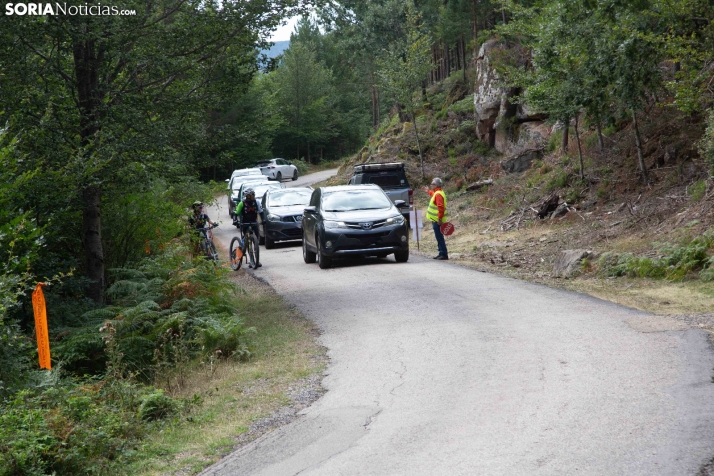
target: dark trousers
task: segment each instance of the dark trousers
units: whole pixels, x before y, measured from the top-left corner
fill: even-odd
[[[441,231],[439,223],[435,222],[432,222],[435,237],[437,242],[438,250],[438,255],[447,257],[448,255],[447,249],[443,233]]]

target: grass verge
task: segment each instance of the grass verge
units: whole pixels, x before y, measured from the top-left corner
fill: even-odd
[[[274,293],[268,285],[261,283],[247,273],[240,272],[233,277],[246,293],[240,300],[239,314],[246,316],[246,325],[257,328],[250,344],[255,355],[249,362],[202,362],[193,368],[184,386],[175,396],[192,398],[197,395],[200,402],[190,416],[168,421],[164,428],[145,440],[137,458],[127,469],[127,474],[146,475],[173,474],[194,474],[218,460],[238,445],[254,439],[277,424],[286,423],[285,418],[278,422],[265,420],[279,410],[291,407],[287,413],[291,414],[308,405],[321,395],[320,378],[326,364],[325,349],[316,342],[317,331],[315,327]],[[298,394],[302,395],[298,403],[293,396]]]

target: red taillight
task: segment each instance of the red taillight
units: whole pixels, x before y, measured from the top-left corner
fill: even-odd
[[[277,168],[275,167],[277,166],[272,166],[272,165],[268,167],[271,169]]]
[[[409,202],[410,205],[413,205],[413,190],[410,188],[408,192]]]

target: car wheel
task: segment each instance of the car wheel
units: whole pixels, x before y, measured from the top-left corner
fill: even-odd
[[[316,237],[317,256],[318,266],[322,269],[326,269],[330,267],[332,263],[332,259],[324,255],[320,241],[319,236]]]
[[[280,172],[279,171],[276,175],[276,180],[279,182],[283,181],[282,180],[282,173]]]
[[[292,179],[294,181],[296,181],[298,178],[298,173],[297,169],[295,169]]]
[[[275,242],[266,235],[264,238],[264,244],[266,249],[271,249],[275,248]]]
[[[312,252],[307,249],[306,240],[305,236],[303,235],[302,245],[303,251],[303,258],[305,263],[310,264],[315,263],[316,259],[316,253]]]
[[[407,262],[409,257],[409,250],[407,249],[408,250],[404,250],[396,251],[394,254],[396,262],[401,263]]]

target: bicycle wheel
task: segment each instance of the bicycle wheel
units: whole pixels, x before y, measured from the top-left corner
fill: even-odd
[[[248,261],[251,268],[255,268],[257,263],[259,262],[259,243],[257,238],[253,232],[246,239],[246,253],[248,257]]]
[[[214,243],[212,240],[208,240],[208,258],[214,261],[218,261],[218,254]]]
[[[241,250],[241,239],[237,236],[232,239],[229,249],[229,261],[230,265],[233,270],[239,270],[242,264],[243,258],[243,254]]]

